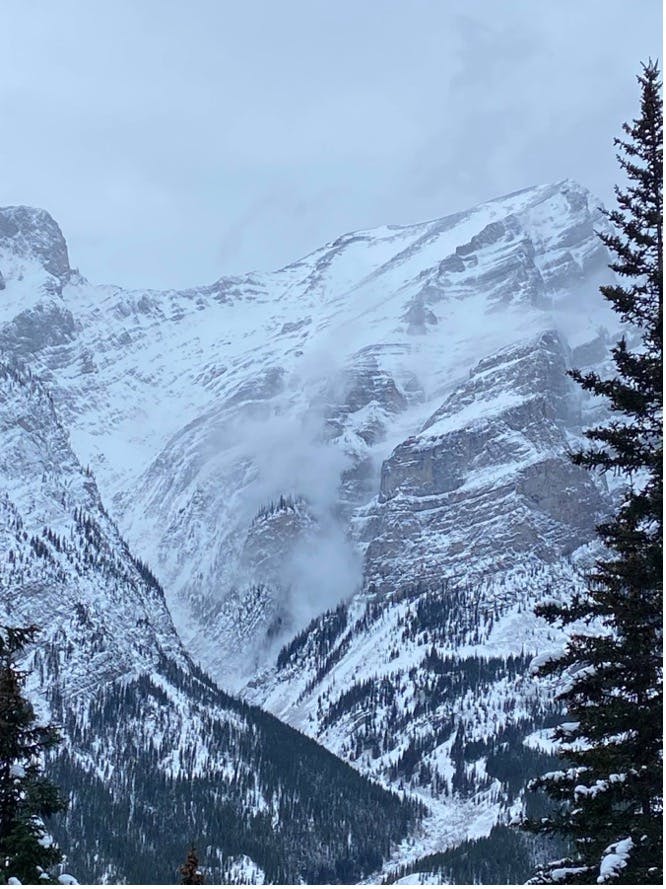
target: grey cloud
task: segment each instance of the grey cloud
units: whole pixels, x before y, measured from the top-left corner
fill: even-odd
[[[0,108],[5,136],[0,144],[3,179],[0,202],[44,205],[56,216],[68,238],[72,260],[90,279],[136,286],[189,286],[243,270],[279,267],[345,231],[440,216],[523,186],[570,176],[579,179],[609,203],[616,174],[612,138],[636,109],[635,75],[642,59],[660,54],[661,4],[653,0],[628,5],[625,0],[494,3],[489,0],[426,0],[373,2],[303,0],[185,3],[180,0],[102,0],[90,5],[71,0],[5,0],[3,7],[3,52],[0,58]]]

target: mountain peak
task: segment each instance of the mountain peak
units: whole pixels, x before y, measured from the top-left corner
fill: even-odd
[[[0,248],[7,248],[15,255],[25,258],[34,258],[49,273],[60,280],[61,285],[67,281],[71,273],[66,241],[58,224],[48,212],[39,208],[20,205],[0,208]]]

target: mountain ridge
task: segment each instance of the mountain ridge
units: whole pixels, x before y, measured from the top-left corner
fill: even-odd
[[[390,851],[389,869],[488,833],[520,806],[519,780],[549,748],[545,732],[556,715],[526,673],[532,656],[563,641],[528,615],[540,595],[566,595],[593,558],[594,525],[609,507],[612,491],[566,460],[586,424],[604,408],[574,390],[565,373],[577,356],[590,368],[604,367],[616,323],[595,292],[608,279],[607,256],[594,231],[607,224],[590,193],[570,180],[520,191],[430,222],[349,233],[273,273],[250,273],[182,291],[131,291],[91,284],[72,271],[63,283],[46,268],[43,253],[17,252],[0,236],[0,352],[26,364],[44,381],[80,461],[89,464],[111,513],[130,545],[159,580],[185,649],[215,680],[316,739],[373,781],[423,803],[430,813],[415,834]]]

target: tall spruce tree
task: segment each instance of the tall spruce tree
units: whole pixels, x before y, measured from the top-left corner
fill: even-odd
[[[37,726],[34,710],[23,694],[26,673],[17,669],[17,659],[27,644],[35,638],[38,629],[33,626],[19,628],[0,625],[0,883],[14,877],[25,883],[45,882],[44,874],[63,857],[48,835],[44,819],[64,809],[64,803],[54,785],[43,775],[40,760],[42,753],[58,743],[58,736],[53,726]]]
[[[663,316],[662,239],[662,118],[661,85],[658,66],[649,61],[638,78],[641,90],[641,116],[623,127],[625,138],[614,140],[627,185],[615,189],[618,208],[607,214],[614,231],[598,235],[614,256],[610,268],[617,274],[619,283],[600,288],[627,326],[627,332],[612,351],[616,374],[607,380],[594,373],[571,372],[574,379],[586,390],[606,398],[614,418],[586,433],[593,446],[574,454],[574,463],[594,470],[611,471],[626,478],[626,492],[614,517],[597,528],[605,551],[588,580],[586,592],[565,605],[545,605],[536,610],[550,621],[574,627],[563,655],[541,666],[539,673],[563,678],[558,697],[567,710],[566,722],[556,732],[567,767],[533,782],[557,803],[555,814],[542,821],[524,825],[535,831],[560,834],[571,842],[571,858],[545,866],[533,882],[605,883],[662,883],[662,555],[663,453],[662,324]]]
[[[194,843],[190,843],[187,854],[185,863],[180,868],[181,880],[181,884],[186,885],[204,885],[204,877],[199,867],[198,855]]]

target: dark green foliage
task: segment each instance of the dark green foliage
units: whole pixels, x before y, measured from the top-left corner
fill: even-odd
[[[55,785],[42,774],[40,756],[58,744],[58,736],[54,726],[37,726],[34,710],[22,691],[26,674],[17,668],[16,661],[24,649],[37,635],[37,627],[19,627],[0,626],[0,883],[14,876],[24,883],[36,883],[40,878],[40,874],[59,862],[62,857],[58,849],[48,838],[44,820],[65,808]]]
[[[417,717],[426,717],[430,728],[411,741],[390,768],[388,774],[394,782],[401,778],[423,786],[438,785],[437,790],[443,793],[459,792],[466,795],[482,788],[482,783],[470,773],[469,779],[461,777],[469,771],[464,764],[499,751],[502,745],[510,743],[520,750],[525,734],[552,724],[555,714],[537,698],[530,705],[516,687],[514,699],[507,690],[504,706],[511,713],[518,704],[531,710],[531,718],[509,723],[488,741],[471,741],[461,737],[460,779],[451,786],[420,763],[425,756],[452,737],[459,726],[453,708],[454,702],[470,692],[479,698],[490,694],[494,683],[502,680],[519,684],[531,658],[526,656],[457,658],[440,656],[433,648],[426,656],[420,668],[413,668],[406,678],[399,673],[367,680],[353,685],[335,699],[327,700],[320,723],[323,730],[348,718],[354,726],[349,739],[349,757],[355,759],[368,750],[375,758],[394,748],[397,738],[403,737]],[[410,685],[409,697],[414,703],[406,710],[399,710],[394,703],[406,690],[407,681]],[[514,776],[506,789],[511,792],[519,778]]]
[[[435,873],[441,883],[460,884],[523,884],[534,871],[537,862],[546,854],[562,856],[566,850],[561,842],[540,836],[533,838],[501,824],[493,826],[489,836],[467,841],[443,852],[428,855],[391,873],[384,882],[392,883],[409,874]],[[525,726],[508,726],[501,738],[490,740],[484,752],[462,738],[460,743],[464,761],[476,758],[480,755],[488,755],[487,770],[502,781],[502,775],[517,783],[541,772],[556,762],[555,757],[524,746]],[[554,806],[543,794],[527,791],[524,795],[526,813],[533,818],[547,816]]]
[[[505,826],[495,825],[489,836],[467,841],[447,851],[426,856],[393,873],[385,882],[392,883],[409,874],[436,873],[441,883],[448,884],[486,885],[491,884],[523,884],[532,872],[534,859],[533,842]]]
[[[354,882],[379,868],[393,845],[401,840],[418,819],[419,807],[372,783],[313,741],[273,717],[222,692],[196,666],[186,672],[165,658],[156,667],[157,681],[147,676],[107,686],[81,712],[63,711],[64,729],[71,744],[49,763],[51,776],[70,791],[70,809],[58,832],[69,851],[69,866],[81,880],[95,882],[106,869],[112,881],[156,884],[177,882],[183,836],[196,836],[209,883],[226,882],[232,859],[245,854],[264,870],[268,882]],[[174,692],[203,714],[203,733],[184,744],[171,716]],[[103,780],[88,767],[96,743],[112,753]],[[138,734],[148,718],[161,720],[160,738]],[[221,719],[220,707],[229,714]]]
[[[186,885],[202,885],[204,882],[203,873],[200,871],[197,851],[192,843],[188,850],[185,863],[180,867],[181,879],[181,884]]]
[[[306,502],[303,498],[297,497],[280,495],[277,501],[272,500],[267,504],[260,508],[252,520],[251,525],[252,527],[263,519],[279,513],[288,512],[295,513],[302,509],[307,507]]]
[[[562,805],[555,814],[530,826],[537,831],[556,832],[574,841],[572,860],[545,868],[537,878],[542,881],[662,883],[662,574],[663,538],[662,327],[663,311],[662,230],[662,132],[661,87],[657,66],[651,63],[642,68],[640,117],[625,127],[626,141],[615,140],[621,151],[618,158],[629,185],[615,189],[619,208],[608,215],[616,230],[600,237],[616,257],[611,266],[623,283],[600,288],[631,331],[613,349],[615,376],[604,380],[594,373],[572,373],[583,388],[607,399],[614,419],[586,433],[593,446],[574,455],[574,462],[594,470],[613,471],[627,479],[627,492],[615,516],[597,529],[607,554],[597,562],[586,592],[565,605],[548,604],[539,611],[554,623],[595,622],[593,635],[578,630],[572,634],[564,655],[541,668],[544,674],[567,672],[569,680],[558,697],[568,710],[567,723],[556,733],[571,767],[536,782]],[[630,849],[626,863],[607,879],[599,871],[607,848],[625,839]]]
[[[316,628],[317,638],[317,655],[321,667],[335,642],[347,627],[347,608],[344,602],[334,609],[326,612],[314,620],[285,646],[279,652],[276,664],[278,670],[282,670],[290,664],[295,663],[302,654]]]

